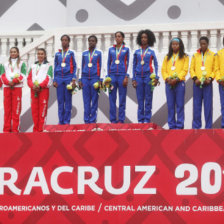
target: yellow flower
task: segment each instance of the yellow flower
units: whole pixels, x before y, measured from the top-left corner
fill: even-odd
[[[111,84],[112,79],[109,77],[107,77],[104,81],[103,83],[106,88],[109,88]]]
[[[205,71],[204,72],[203,70],[202,75],[204,78],[207,74],[207,72]]]
[[[111,82],[111,78],[109,77],[107,77],[104,82],[106,83],[107,82]]]
[[[95,82],[93,85],[94,89],[98,89],[99,87],[99,82]]]
[[[152,73],[150,76],[151,79],[155,79],[156,78],[156,74]]]
[[[34,82],[34,85],[38,87],[39,85],[38,81],[36,79]]]
[[[172,76],[173,79],[177,78],[178,76],[176,72],[174,72]]]
[[[69,84],[66,86],[68,90],[72,90],[72,86],[73,85]]]
[[[14,75],[14,78],[19,78],[19,74],[18,73]]]

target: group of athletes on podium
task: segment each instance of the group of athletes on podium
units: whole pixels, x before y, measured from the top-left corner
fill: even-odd
[[[94,34],[88,37],[89,49],[82,53],[81,77],[78,81],[76,78],[76,61],[74,51],[69,49],[70,37],[64,34],[61,38],[62,49],[55,54],[54,63],[54,69],[47,59],[46,49],[41,48],[37,50],[37,62],[30,67],[28,74],[26,65],[20,58],[19,49],[16,47],[11,47],[9,60],[5,64],[0,65],[0,88],[3,84],[4,106],[4,123],[3,132],[19,132],[19,128],[22,99],[22,92],[23,82],[27,81],[28,85],[31,90],[31,104],[32,116],[34,124],[33,132],[42,132],[47,114],[49,95],[49,87],[53,84],[57,92],[59,125],[70,124],[72,105],[72,93],[78,89],[82,89],[83,94],[84,112],[84,123],[97,123],[97,115],[99,92],[104,90],[109,92],[110,116],[111,123],[124,123],[125,118],[127,87],[130,79],[128,72],[129,64],[131,53],[129,47],[125,45],[125,36],[123,32],[119,31],[115,33],[115,44],[109,48],[107,62],[107,75],[103,78],[102,71],[102,51],[96,48],[97,44],[97,38]],[[190,75],[193,81],[193,117],[192,128],[197,129],[201,129],[201,125],[202,100],[204,103],[205,127],[207,129],[212,128],[213,96],[213,80],[217,81],[219,85],[222,118],[221,127],[224,128],[224,48],[216,54],[208,49],[209,40],[206,36],[199,39],[200,47],[192,58],[190,66]],[[149,30],[141,30],[138,34],[136,41],[140,48],[134,52],[133,58],[132,85],[136,90],[138,104],[137,117],[139,123],[148,123],[151,121],[153,92],[154,88],[159,84],[158,63],[155,52],[151,49],[156,41],[154,33]],[[184,123],[185,78],[189,70],[189,57],[185,52],[184,44],[180,38],[176,37],[170,41],[168,52],[163,61],[161,73],[165,83],[168,112],[168,124],[170,129],[184,129]],[[119,96],[119,109],[117,118],[116,104],[117,92]]]

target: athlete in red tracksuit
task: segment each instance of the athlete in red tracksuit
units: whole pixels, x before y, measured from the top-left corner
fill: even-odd
[[[19,51],[20,50],[16,47],[12,47],[10,50],[10,57],[8,62],[4,64],[4,66],[1,77],[3,83],[4,91],[4,123],[3,132],[19,132],[20,114],[21,113],[22,93],[23,82],[26,76],[26,67],[25,63],[20,60]]]
[[[32,66],[29,72],[28,79],[27,78],[28,85],[31,89],[31,104],[32,116],[34,124],[33,128],[33,132],[42,132],[45,122],[47,114],[49,95],[49,88],[52,83],[53,70],[51,65],[48,62],[46,57],[46,53],[45,49],[41,48],[39,48],[37,53],[38,61],[33,65]]]

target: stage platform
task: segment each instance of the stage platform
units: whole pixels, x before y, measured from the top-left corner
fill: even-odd
[[[162,128],[161,127],[154,123],[146,123],[142,124],[130,123],[119,123],[115,124],[109,123],[96,123],[92,124],[81,124],[61,125],[45,125],[44,130],[46,132],[68,132],[87,131],[113,131],[118,130],[116,131],[125,130],[162,130]]]
[[[138,223],[167,224],[207,224],[214,223],[223,224],[224,201],[223,203],[224,187],[224,130],[163,130],[155,124],[91,124],[89,125],[49,125],[45,127],[47,132],[39,133],[10,133],[0,134],[0,222],[10,224],[18,223],[31,224],[38,223],[43,224],[47,223],[80,224],[88,223],[105,224],[134,224]]]

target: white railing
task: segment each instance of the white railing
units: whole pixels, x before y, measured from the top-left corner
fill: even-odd
[[[213,23],[177,24],[168,24],[146,25],[111,26],[107,27],[102,26],[96,27],[72,27],[49,31],[41,31],[39,32],[27,31],[23,33],[13,34],[0,34],[1,46],[1,55],[5,60],[8,56],[8,51],[10,47],[16,44],[21,50],[21,54],[23,59],[28,62],[29,66],[35,60],[37,48],[42,47],[46,48],[49,60],[52,60],[55,52],[60,46],[60,36],[66,33],[71,36],[71,41],[70,48],[76,50],[78,64],[80,64],[81,56],[82,51],[87,48],[87,40],[89,35],[94,34],[98,37],[98,48],[102,50],[106,57],[107,50],[114,42],[114,33],[119,30],[121,30],[126,34],[125,40],[126,44],[130,46],[133,51],[138,48],[136,41],[137,33],[139,30],[148,28],[154,31],[157,41],[154,47],[158,54],[159,59],[167,53],[170,39],[177,36],[182,38],[187,52],[191,54],[199,47],[198,40],[199,36],[208,36],[210,39],[210,49],[215,52],[222,47],[222,38],[224,34],[224,23],[217,23],[211,22]]]
[[[21,49],[26,46],[38,39],[44,34],[44,31],[24,31],[26,32],[4,33],[1,32],[0,37],[0,54],[4,59],[4,57],[8,57],[9,53],[9,49],[14,46],[20,47],[18,48]]]

